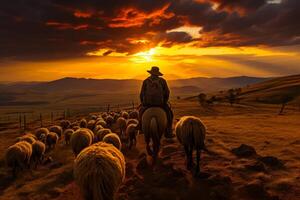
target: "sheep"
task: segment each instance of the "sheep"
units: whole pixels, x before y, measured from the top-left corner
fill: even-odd
[[[104,128],[100,125],[96,125],[93,131],[95,134],[100,130]]]
[[[35,142],[37,139],[35,135],[31,134],[26,134],[22,136],[17,138],[17,142],[24,141],[25,141],[31,144]]]
[[[105,120],[108,127],[111,127],[114,121],[114,118],[110,115],[109,114],[106,118],[106,120]]]
[[[75,131],[81,128],[79,127],[81,126],[74,126],[71,128]]]
[[[80,128],[87,128],[87,123],[86,118],[85,120],[84,118],[80,120],[79,124]]]
[[[160,145],[160,140],[162,136],[162,134],[166,131],[167,125],[167,117],[165,112],[162,108],[156,107],[151,107],[146,110],[142,116],[142,132],[144,133],[144,137],[146,145],[146,148],[148,155],[152,156],[155,163],[159,151]],[[152,139],[152,150],[150,147],[150,143]]]
[[[129,149],[131,149],[133,144],[136,145],[137,141],[136,137],[138,133],[137,126],[137,124],[129,124],[126,129],[126,134],[125,134],[129,144],[128,145]]]
[[[98,142],[103,140],[104,136],[112,132],[111,129],[105,128],[98,130],[96,134],[95,135],[95,142]]]
[[[35,166],[36,169],[37,165],[38,164],[42,163],[42,159],[43,160],[46,148],[45,144],[43,142],[39,141],[35,141],[32,145],[32,153],[31,160],[32,162]]]
[[[110,133],[106,134],[103,138],[103,141],[110,144],[114,145],[117,149],[121,150],[122,145],[121,141],[119,137],[116,133]]]
[[[50,132],[47,136],[46,134],[46,144],[49,150],[50,149],[54,149],[57,143],[57,142],[59,139],[58,135],[54,132]]]
[[[124,111],[121,112],[121,117],[125,118],[126,119],[130,118],[129,117],[129,116],[128,112]]]
[[[130,112],[129,115],[129,119],[138,119],[139,117],[139,112],[136,110],[134,110]]]
[[[124,137],[124,136],[126,129],[126,119],[122,117],[119,117],[117,120],[117,125],[120,130],[120,134],[119,135],[120,137]]]
[[[94,120],[98,119],[97,118],[97,116],[95,115],[91,115],[91,119]]]
[[[39,128],[35,130],[34,134],[39,140],[40,138],[40,137],[42,134],[47,135],[49,134],[49,130],[46,128]]]
[[[72,149],[73,152],[76,157],[84,148],[85,148],[91,145],[93,141],[93,138],[90,130],[86,128],[80,128],[72,134],[70,142]]]
[[[79,153],[74,162],[74,170],[73,168],[75,182],[79,187],[82,194],[85,200],[111,200],[115,199],[115,195],[125,178],[125,159],[122,153],[116,148],[113,145],[102,142],[99,142],[88,147]]]
[[[69,128],[70,128],[71,124],[71,122],[67,120],[63,120],[60,122],[60,126],[61,126],[63,130],[65,130]]]
[[[72,128],[76,126],[79,126],[78,122],[74,122],[70,124],[71,129]]]
[[[206,130],[206,128],[199,118],[192,116],[183,116],[177,123],[175,127],[175,130],[178,141],[184,146],[186,156],[187,160],[187,168],[191,170],[193,163],[193,149],[195,148],[197,153],[196,158],[197,161],[196,166],[196,173],[197,175],[200,171],[200,164],[199,166],[201,150],[205,150],[205,143],[204,145]]]
[[[130,124],[134,124],[138,125],[139,123],[140,122],[136,119],[128,119],[127,122],[126,126],[129,126]]]
[[[105,119],[98,119],[100,120],[96,121],[96,125],[101,125],[103,127],[107,127],[107,123],[103,120]]]
[[[95,126],[96,122],[95,120],[89,120],[87,126],[88,129],[93,130]]]
[[[101,118],[104,119],[107,117],[107,113],[103,113],[102,115],[101,113]]]
[[[64,132],[64,137],[65,143],[67,146],[70,142],[71,135],[75,132],[74,131],[73,129],[66,129]]]
[[[62,127],[57,125],[52,125],[54,126],[49,127],[49,131],[52,132],[56,133],[57,134],[59,138],[61,138],[63,131]]]
[[[29,168],[30,164],[30,161],[32,153],[32,145],[29,143],[25,141],[20,141],[9,147],[8,148],[5,154],[5,160],[7,167],[12,168],[12,173],[15,178],[16,176],[19,168],[20,171],[21,170],[25,168]]]

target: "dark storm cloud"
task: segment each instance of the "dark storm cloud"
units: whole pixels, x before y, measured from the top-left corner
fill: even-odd
[[[98,49],[108,49],[104,55],[108,55],[112,52],[119,52],[131,54],[151,48],[159,44],[163,46],[169,47],[175,44],[189,43],[193,41],[197,46],[237,46],[260,45],[275,46],[300,44],[300,23],[296,20],[300,19],[300,0],[284,0],[279,4],[269,4],[264,0],[163,0],[159,1],[139,0],[112,0],[108,1],[82,0],[71,1],[67,0],[17,0],[1,2],[0,10],[0,58],[25,59],[35,60],[44,59],[72,58],[85,56],[87,52],[94,51]],[[202,26],[201,38],[196,41],[186,32],[171,32],[169,31],[184,25]],[[148,42],[137,42],[143,40]],[[217,3],[217,7],[212,4]]]

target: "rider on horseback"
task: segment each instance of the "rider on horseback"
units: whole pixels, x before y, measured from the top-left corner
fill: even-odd
[[[151,74],[148,78],[144,80],[141,90],[140,96],[141,106],[139,110],[140,122],[141,122],[142,115],[146,109],[150,108],[151,107],[161,107],[166,113],[168,121],[168,124],[167,129],[165,133],[165,137],[173,137],[172,131],[173,113],[168,103],[170,91],[167,84],[166,80],[162,78],[163,74],[160,72],[158,67],[154,66],[150,70],[146,71]]]

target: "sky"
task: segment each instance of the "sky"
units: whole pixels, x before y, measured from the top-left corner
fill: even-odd
[[[146,71],[153,66],[159,66],[166,79],[172,79],[198,77],[260,76],[258,77],[280,76],[300,73],[300,0],[294,0],[123,0],[17,0],[0,2],[0,82],[27,81],[46,81],[69,77],[128,79],[132,78],[143,79],[148,75]]]

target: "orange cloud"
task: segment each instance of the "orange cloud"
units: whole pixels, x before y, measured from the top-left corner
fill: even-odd
[[[87,24],[82,24],[74,26],[74,25],[67,23],[53,22],[49,21],[51,22],[46,22],[47,27],[48,26],[51,26],[56,28],[60,30],[72,29],[75,30],[84,30],[88,28],[90,26]]]
[[[152,20],[150,24],[151,25],[159,24],[162,18],[163,19],[168,19],[174,16],[174,14],[172,13],[166,13],[166,11],[169,6],[169,4],[168,4],[159,9],[154,11],[150,13],[147,13],[131,7],[121,9],[120,13],[114,18],[111,19],[109,24],[108,25],[109,27],[114,28],[118,28],[122,27],[123,28],[134,27],[138,27],[142,26],[145,22],[145,21],[150,19]]]
[[[78,10],[77,9],[74,13],[74,16],[78,18],[88,18],[92,16],[92,13],[82,11]]]

